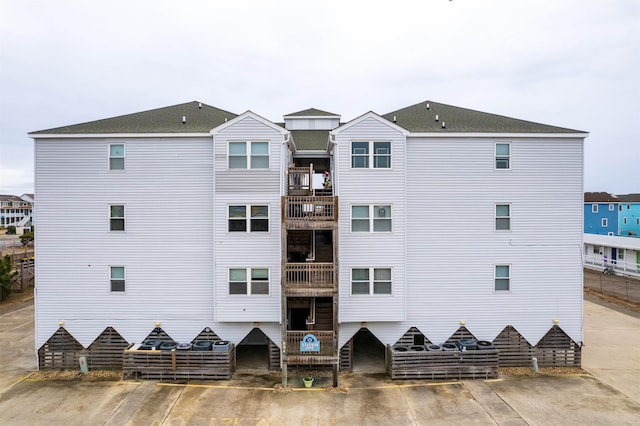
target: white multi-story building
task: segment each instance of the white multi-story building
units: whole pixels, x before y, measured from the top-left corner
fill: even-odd
[[[32,223],[33,194],[24,194],[20,197],[13,195],[0,195],[0,226],[6,227],[11,226],[18,228],[20,233],[24,230],[25,227],[30,227]]]
[[[140,342],[159,329],[176,341],[192,341],[206,330],[238,345],[238,350],[262,351],[266,368],[298,364],[321,364],[357,368],[358,345],[407,343],[443,343],[455,335],[490,341],[507,352],[522,349],[526,363],[536,347],[580,347],[583,339],[582,276],[583,143],[587,133],[427,101],[383,115],[369,112],[343,124],[339,115],[312,109],[284,115],[284,123],[276,124],[250,111],[238,115],[196,102],[31,133],[35,141],[36,211],[36,341],[42,369],[53,366],[46,362],[58,339],[79,350],[89,347],[107,332],[117,332],[123,342]],[[299,342],[306,333],[313,333],[323,347],[319,353],[299,353]]]

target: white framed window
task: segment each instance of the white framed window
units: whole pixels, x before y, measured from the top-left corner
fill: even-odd
[[[391,168],[391,141],[353,141],[351,144],[351,168],[366,168],[387,169]]]
[[[601,222],[602,227],[607,227],[608,225],[608,220],[607,218],[603,218],[602,217]]]
[[[269,205],[228,205],[228,232],[269,232]]]
[[[510,159],[511,155],[511,149],[510,151],[511,143],[495,143],[495,169],[507,170],[511,168],[511,163]]]
[[[615,208],[614,204],[610,203],[612,204],[609,204],[609,211],[614,211],[615,209]]]
[[[109,144],[109,170],[125,170],[125,149],[124,144]]]
[[[617,253],[617,259],[620,260],[624,260],[625,258],[625,251],[623,249],[619,249]]]
[[[265,141],[244,141],[242,142],[228,142],[228,169],[269,169],[269,143]]]
[[[507,264],[495,264],[494,281],[494,291],[510,291],[510,270],[511,266]]]
[[[392,226],[391,205],[353,205],[351,209],[351,232],[392,232]]]
[[[598,213],[598,205],[596,204],[592,204],[592,213]]]
[[[351,271],[351,295],[392,295],[392,275],[391,268],[353,268]]]
[[[110,231],[125,231],[125,205],[110,205],[109,207]]]
[[[614,233],[612,232],[608,232],[608,234],[606,235],[610,236],[614,236]]]
[[[511,208],[510,204],[495,204],[495,230],[510,230],[510,214]]]
[[[269,268],[229,268],[229,295],[269,295]]]
[[[110,292],[125,292],[126,271],[124,266],[110,266]]]

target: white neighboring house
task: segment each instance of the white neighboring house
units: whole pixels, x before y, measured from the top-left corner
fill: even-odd
[[[34,132],[38,232],[36,236],[36,341],[42,369],[59,367],[45,362],[54,335],[87,348],[110,328],[128,342],[141,342],[157,327],[179,342],[193,341],[204,329],[238,345],[238,351],[263,350],[266,368],[317,362],[296,350],[300,337],[309,332],[319,337],[323,350],[317,363],[351,368],[357,361],[357,344],[380,346],[409,341],[443,343],[457,333],[500,343],[505,330],[514,330],[533,347],[553,328],[579,347],[582,343],[582,274],[583,144],[587,133],[427,101],[383,115],[370,112],[342,124],[339,115],[311,108],[284,116],[284,123],[276,124],[250,111],[239,115],[194,102],[87,123]],[[376,338],[366,344],[356,337],[371,334]],[[329,179],[322,186],[316,182],[321,173]]]
[[[615,272],[624,275],[640,277],[640,238],[591,234],[584,233],[584,266],[591,269],[602,271],[607,267],[612,267]]]
[[[24,194],[20,197],[13,195],[0,195],[0,226],[6,227],[15,225],[17,233],[21,235],[27,227],[28,231],[32,225],[32,216],[34,197],[33,199],[33,194]]]

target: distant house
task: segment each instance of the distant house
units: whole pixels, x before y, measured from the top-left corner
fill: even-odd
[[[617,236],[609,236],[589,234],[584,234],[584,267],[601,271],[606,267],[612,267],[616,273],[632,276],[640,277],[640,239]]]
[[[312,108],[286,115],[280,125],[250,111],[238,115],[196,101],[92,122],[34,132],[37,210],[35,332],[39,368],[60,368],[65,360],[77,368],[76,356],[87,349],[138,343],[154,335],[184,343],[215,335],[236,345],[238,358],[248,353],[272,369],[289,366],[329,365],[346,369],[358,367],[360,353],[376,354],[380,368],[385,369],[385,350],[396,344],[424,347],[468,337],[491,342],[504,351],[500,361],[530,365],[532,356],[548,351],[556,365],[579,365],[583,331],[583,271],[581,251],[574,249],[582,244],[583,156],[584,132],[426,101],[382,115],[370,111],[343,124],[340,115]],[[313,351],[301,343],[308,333],[315,336]]]
[[[21,197],[13,195],[0,195],[0,226],[6,227],[13,226],[17,228],[17,231],[20,235],[24,230],[24,228],[30,228],[32,223],[33,197],[28,197],[29,194],[25,194]]]
[[[628,194],[626,195],[618,195],[617,198],[619,200],[618,215],[619,236],[623,236],[640,237],[640,194]]]
[[[616,196],[605,192],[584,192],[584,233],[589,234],[593,234],[614,236],[618,235],[618,209],[619,201]]]

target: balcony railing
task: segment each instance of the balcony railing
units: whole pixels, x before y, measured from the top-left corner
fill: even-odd
[[[325,221],[329,222],[333,222],[337,221],[337,197],[331,196],[285,196],[283,202],[283,206],[284,212],[283,217],[287,220]]]
[[[289,194],[300,194],[304,192],[311,193],[312,185],[311,179],[312,175],[311,169],[308,167],[293,167],[288,169],[288,184]]]
[[[323,263],[307,262],[305,263],[287,263],[285,266],[285,284],[287,288],[292,289],[298,288],[302,289],[321,288],[330,289],[334,287],[334,263]]]
[[[333,356],[335,348],[335,331],[319,331],[316,330],[312,331],[286,331],[286,353],[290,356]],[[300,352],[300,343],[306,334],[312,334],[317,338],[320,343],[320,352]]]

